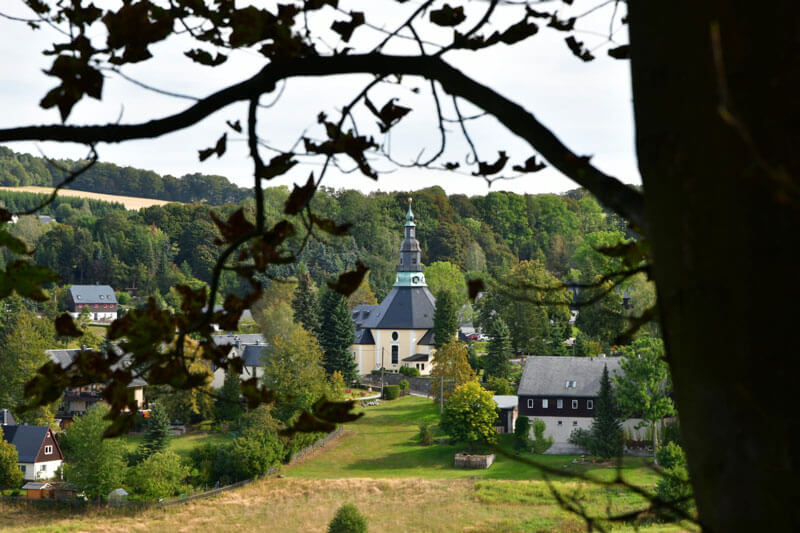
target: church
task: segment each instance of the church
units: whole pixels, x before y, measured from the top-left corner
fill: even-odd
[[[435,299],[425,283],[424,266],[421,262],[421,249],[416,237],[416,225],[410,199],[404,227],[404,237],[400,250],[400,263],[397,267],[396,280],[391,291],[379,305],[357,305],[351,313],[356,326],[356,341],[350,348],[356,362],[358,374],[363,375],[382,368],[388,371],[397,371],[404,366],[418,369],[422,375],[429,375],[435,350],[433,334]]]

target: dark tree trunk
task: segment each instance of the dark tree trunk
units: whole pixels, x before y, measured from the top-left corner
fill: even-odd
[[[701,520],[708,531],[800,531],[800,507],[797,502],[799,420],[797,372],[790,370],[796,363],[797,302],[800,297],[797,262],[800,213],[800,7],[798,0],[770,2],[697,2],[668,0],[630,0],[630,22],[633,88],[639,165],[645,189],[649,236],[653,244],[660,311],[681,420],[681,429]],[[720,47],[712,45],[716,25]]]

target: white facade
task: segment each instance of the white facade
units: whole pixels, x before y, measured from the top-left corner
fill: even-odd
[[[398,329],[371,329],[370,331],[376,343],[368,345],[352,345],[351,350],[357,365],[358,375],[364,375],[381,368],[390,371],[397,371],[403,366],[417,368],[422,375],[429,375],[431,370],[431,364],[435,347],[428,345],[421,345],[417,344],[428,331],[427,329],[408,330]],[[407,362],[402,360],[412,355],[421,353],[429,355],[428,361],[417,361]],[[397,357],[392,357],[395,352]]]
[[[111,321],[116,320],[117,316],[117,311],[99,310],[90,310],[89,315],[90,320],[97,321]],[[70,312],[70,315],[74,318],[79,318],[80,314],[79,312]]]
[[[243,381],[250,379],[254,376],[260,379],[264,373],[264,367],[249,366],[245,366],[240,376],[240,380]],[[215,390],[222,388],[225,377],[225,369],[221,368],[218,368],[214,371],[211,386]]]
[[[533,419],[537,418],[545,422],[546,428],[544,434],[545,437],[552,437],[554,442],[551,448],[544,453],[549,454],[583,454],[585,450],[568,442],[569,437],[574,429],[579,428],[590,430],[594,418],[590,417],[573,417],[567,416],[565,411],[565,416],[529,416],[530,422],[530,438],[534,438],[533,427]],[[622,424],[623,430],[630,430],[635,433],[637,432],[636,427],[643,421],[637,417],[625,420]]]
[[[18,465],[23,472],[23,477],[24,481],[34,481],[52,479],[57,478],[57,471],[61,466],[63,462],[62,460],[55,460],[51,461],[30,463],[18,463]]]

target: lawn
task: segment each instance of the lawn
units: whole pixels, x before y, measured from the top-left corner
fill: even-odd
[[[185,435],[171,437],[169,441],[168,448],[184,458],[188,459],[191,451],[195,448],[203,444],[210,443],[220,443],[228,440],[232,437],[226,435],[215,433],[190,433]],[[119,437],[131,452],[143,442],[143,435],[127,435]]]

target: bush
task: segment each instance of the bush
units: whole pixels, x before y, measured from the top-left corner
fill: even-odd
[[[408,381],[404,379],[400,381],[399,385],[398,385],[403,395],[408,394],[409,389],[410,385]]]
[[[680,446],[674,442],[670,442],[667,444],[659,448],[656,454],[656,457],[659,465],[665,469],[670,469],[676,466],[686,466],[686,460],[684,452]]]
[[[135,494],[145,500],[154,500],[171,497],[182,492],[188,488],[185,481],[189,474],[189,468],[183,464],[179,456],[173,451],[155,452],[128,472],[128,482]]]
[[[592,448],[592,436],[590,431],[586,429],[582,428],[575,428],[570,435],[568,442],[583,449],[591,452]]]
[[[530,450],[532,446],[532,442],[530,438],[530,419],[526,416],[521,416],[517,419],[514,431],[515,441],[514,446],[517,451],[526,451]]]
[[[386,400],[392,400],[397,399],[400,395],[400,385],[386,385],[383,392],[383,398]]]
[[[418,436],[420,445],[427,446],[433,444],[434,440],[433,436],[433,432],[430,424],[424,423],[419,425],[419,432]]]
[[[498,376],[492,376],[487,380],[486,387],[487,390],[493,391],[495,395],[510,395],[514,394],[511,384],[508,379],[503,378]]]
[[[678,464],[664,471],[664,477],[657,483],[656,490],[656,495],[658,499],[688,514],[693,504],[693,494],[689,479],[688,472],[685,466]],[[665,509],[661,511],[662,517],[669,521],[673,521],[679,518],[678,513]]]
[[[128,292],[122,291],[121,291],[117,293],[117,299],[119,304],[122,305],[127,305],[129,304],[131,300],[131,296]]]
[[[353,504],[343,504],[337,511],[334,517],[331,521],[328,528],[328,533],[367,533],[367,521]]]
[[[663,444],[667,444],[672,442],[680,446],[681,445],[681,441],[678,423],[676,422],[670,422],[663,425],[662,434],[661,440]]]
[[[400,367],[399,372],[401,374],[408,377],[418,377],[421,375],[420,371],[416,368],[411,367],[407,367],[403,366],[405,367]]]
[[[534,438],[532,444],[533,453],[541,454],[547,451],[553,444],[553,437],[544,437],[544,432],[546,428],[545,422],[541,419],[535,418],[533,422]]]

